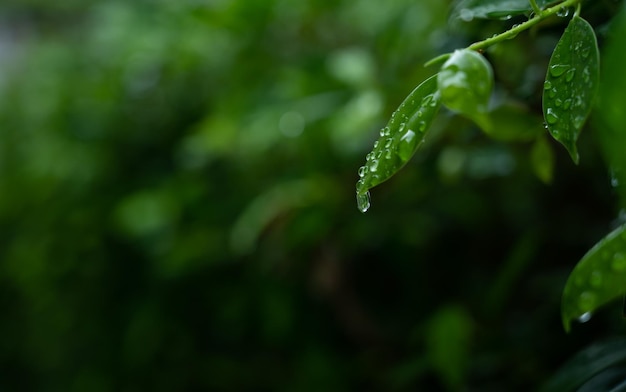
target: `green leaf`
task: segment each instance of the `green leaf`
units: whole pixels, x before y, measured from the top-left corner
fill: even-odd
[[[593,29],[588,22],[578,16],[574,16],[568,25],[557,45],[551,57],[544,85],[543,100],[543,113],[550,134],[566,148],[575,163],[579,163],[579,156],[576,143],[582,128],[591,110],[594,98],[597,94],[599,78],[599,53],[596,37]]]
[[[375,142],[373,150],[367,155],[365,165],[359,169],[359,176],[361,177],[356,186],[357,194],[357,203],[360,210],[364,213],[369,207],[369,194],[368,190],[392,177],[396,173],[407,163],[422,143],[427,132],[440,106],[440,95],[437,89],[437,80],[436,75],[426,80],[413,90],[393,114],[386,127],[381,130],[379,139]]]
[[[474,19],[497,19],[506,20],[516,15],[525,14],[530,12],[532,8],[528,0],[461,0],[455,7],[451,15],[452,18],[466,21],[470,21]],[[545,6],[549,1],[541,1],[536,1],[540,7]]]
[[[562,320],[566,331],[568,331],[572,320],[577,319],[583,321],[587,320],[594,311],[611,300],[624,294],[626,290],[626,225],[623,225],[609,234],[593,247],[580,261],[569,276],[563,292],[562,305]]]
[[[476,51],[468,49],[456,50],[444,64],[437,77],[438,88],[441,94],[442,103],[450,109],[470,117],[480,116],[486,112],[493,87],[494,80],[492,67],[484,57]]]

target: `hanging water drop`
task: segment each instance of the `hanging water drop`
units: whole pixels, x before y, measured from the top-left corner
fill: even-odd
[[[357,192],[356,196],[357,200],[357,206],[359,210],[363,213],[364,213],[370,208],[371,202],[370,198],[370,194],[369,190],[364,192]]]
[[[559,118],[552,108],[548,108],[546,112],[546,120],[548,124],[554,124],[558,122]]]
[[[581,323],[585,323],[589,321],[592,317],[592,312],[585,312],[577,318],[577,321]]]

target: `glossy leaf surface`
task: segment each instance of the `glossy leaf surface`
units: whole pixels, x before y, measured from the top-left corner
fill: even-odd
[[[596,37],[593,29],[588,22],[578,16],[574,16],[568,25],[557,45],[551,57],[544,85],[543,100],[543,113],[550,134],[566,148],[574,162],[578,164],[579,156],[576,143],[582,128],[591,110],[594,98],[597,94],[599,79],[599,53]]]
[[[369,208],[369,194],[368,190],[390,178],[406,164],[421,144],[427,131],[440,107],[440,96],[437,90],[437,76],[432,76],[413,90],[394,113],[386,126],[381,130],[379,139],[375,142],[373,150],[367,155],[365,165],[359,169],[360,179],[356,185],[358,209],[364,212]]]
[[[464,21],[470,21],[474,19],[501,19],[506,20],[516,15],[528,13],[533,9],[528,0],[465,0],[458,2],[453,11],[451,17],[456,19],[460,19]],[[541,8],[549,1],[536,1]]]
[[[626,292],[626,233],[626,225],[623,225],[609,234],[593,247],[580,261],[569,276],[563,292],[562,305],[562,319],[565,329],[569,330],[571,320],[587,321],[593,312],[599,307]]]
[[[442,103],[450,109],[470,117],[479,116],[486,112],[493,87],[494,79],[492,67],[486,59],[476,51],[468,49],[456,50],[444,64],[437,78],[438,87],[441,94]]]

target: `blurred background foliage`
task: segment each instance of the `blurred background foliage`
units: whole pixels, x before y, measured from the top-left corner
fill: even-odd
[[[623,333],[624,325],[616,304],[566,335],[561,326],[559,304],[564,281],[578,259],[616,223],[617,199],[590,125],[580,138],[581,164],[574,167],[565,150],[550,141],[538,149],[527,141],[507,142],[490,139],[468,120],[444,112],[426,146],[396,178],[373,191],[373,207],[365,216],[357,211],[354,198],[356,172],[388,116],[416,84],[435,72],[421,66],[427,59],[499,32],[520,20],[449,22],[450,2],[435,0],[376,2],[363,0],[290,2],[282,0],[4,1],[0,7],[0,344],[0,389],[27,391],[143,391],[202,390],[311,391],[380,390],[479,391],[531,390],[546,382],[567,359],[591,343]],[[486,53],[496,70],[497,96],[519,100],[530,113],[541,114],[541,87],[547,62],[567,20],[557,18]],[[592,2],[584,11],[604,42],[617,1]],[[554,158],[553,181],[551,170],[532,163]],[[503,115],[502,133],[519,124]]]

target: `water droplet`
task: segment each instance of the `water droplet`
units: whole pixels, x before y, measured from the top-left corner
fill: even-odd
[[[421,118],[423,116],[423,112],[421,110],[416,113],[418,114],[416,114],[418,118]]]
[[[568,65],[560,64],[555,64],[557,65],[552,65],[550,68],[550,74],[554,77],[559,77],[565,73],[570,67]]]
[[[557,16],[562,17],[567,17],[570,13],[570,8],[568,7],[561,7],[557,12]]]
[[[421,132],[424,132],[426,129],[426,122],[424,121],[420,121],[418,126],[418,130]]]
[[[561,99],[557,98],[555,101],[555,105],[558,107],[560,107],[562,105],[563,101]]]
[[[558,138],[560,134],[560,130],[556,129],[552,129],[551,132],[552,136],[556,138]]]
[[[569,70],[568,70],[565,75],[565,78],[567,82],[571,82],[573,79],[575,75],[576,70],[573,68]]]
[[[557,89],[556,88],[552,88],[549,92],[548,94],[550,98],[554,98],[555,97],[557,93]]]
[[[505,39],[512,39],[516,38],[518,34],[516,33],[512,33]],[[515,24],[510,28],[513,29],[514,29],[519,26],[519,24]]]
[[[590,54],[590,49],[591,48],[587,47],[582,50],[581,54],[583,58],[588,58]]]
[[[579,309],[583,312],[590,312],[596,306],[597,296],[593,292],[587,291],[583,291],[585,292],[581,293],[578,301]]]
[[[374,154],[372,153],[368,153],[366,156],[366,162],[368,162],[372,160],[373,158],[374,160]]]
[[[409,160],[414,151],[416,142],[417,141],[416,134],[411,130],[409,130],[401,137],[398,149],[398,154],[401,160],[405,162]]]
[[[359,177],[363,177],[367,174],[368,170],[369,169],[365,166],[361,166],[358,171],[358,173]]]
[[[393,139],[391,138],[387,138],[384,146],[385,149],[389,149],[391,146],[393,142]]]
[[[589,83],[590,81],[590,74],[589,67],[585,67],[583,70],[583,79],[585,83]]]
[[[577,321],[581,323],[585,323],[589,321],[592,317],[592,312],[586,312],[577,318]]]
[[[379,134],[381,137],[385,136],[385,128],[382,128],[379,133]]]
[[[546,120],[548,124],[554,124],[558,122],[559,118],[552,108],[548,108],[546,112]]]
[[[599,271],[594,271],[591,273],[590,280],[590,284],[592,287],[599,288],[602,286],[603,277],[601,272]]]
[[[572,101],[571,99],[568,99],[564,101],[563,109],[567,110],[571,107]]]
[[[550,81],[546,80],[544,83],[544,90],[550,90],[552,87],[552,83]]]
[[[379,161],[378,159],[374,159],[370,161],[368,166],[370,174],[371,173],[373,173],[377,171],[379,163]]]
[[[620,272],[626,271],[626,255],[623,254],[618,252],[613,256],[613,260],[612,261],[611,266],[615,271]]]
[[[358,209],[363,213],[364,213],[370,208],[371,204],[370,194],[369,190],[364,192],[357,192],[356,196]]]
[[[379,140],[378,140],[374,142],[374,144],[373,148],[376,149],[379,145]]]

